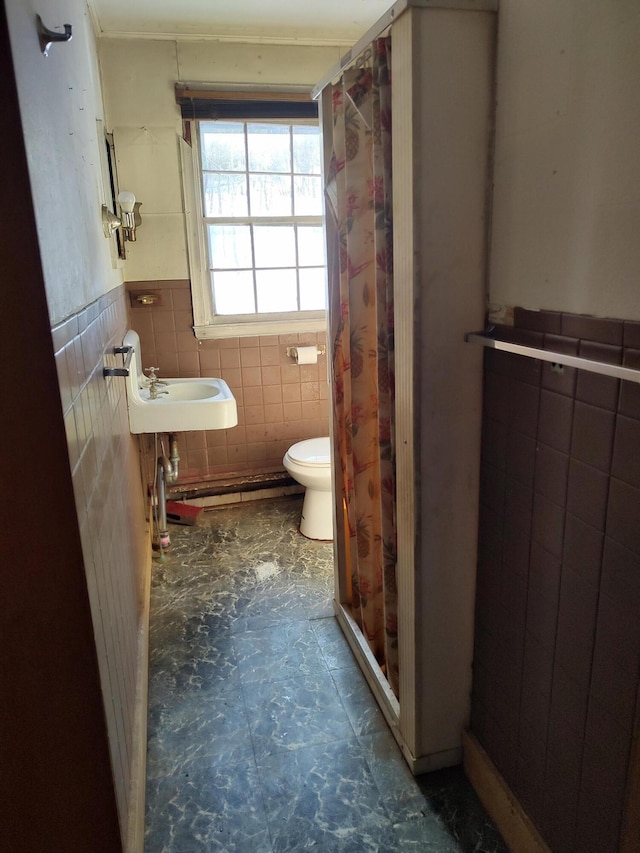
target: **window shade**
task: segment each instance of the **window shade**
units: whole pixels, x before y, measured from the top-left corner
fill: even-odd
[[[301,93],[244,92],[199,90],[176,85],[175,94],[183,119],[229,119],[242,120],[265,119],[318,119],[318,103],[312,100],[309,94]]]

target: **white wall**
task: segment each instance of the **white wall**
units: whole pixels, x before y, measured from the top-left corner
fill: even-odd
[[[497,76],[497,114],[490,289],[491,303],[632,319],[640,319],[640,96],[640,4],[635,0],[541,0],[532,2],[501,0]]]
[[[343,48],[186,41],[163,41],[102,39],[99,48],[108,129],[113,130],[120,187],[133,191],[142,203],[141,213],[143,220],[136,244],[127,244],[126,280],[184,279],[189,277],[182,205],[177,137],[181,129],[180,111],[175,103],[174,86],[177,81],[235,84],[274,85],[308,85],[310,90],[324,73],[338,61]]]
[[[112,265],[111,243],[103,237],[100,215],[101,205],[105,199],[96,122],[103,117],[103,112],[94,38],[85,3],[81,0],[9,0],[6,4],[30,176],[51,321],[53,325],[121,283],[121,275]],[[73,35],[71,42],[53,45],[47,58],[40,51],[35,22],[36,13],[40,13],[49,28],[61,31],[64,23],[72,23]]]

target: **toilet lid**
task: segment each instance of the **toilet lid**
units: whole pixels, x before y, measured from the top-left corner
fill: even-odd
[[[329,465],[331,460],[330,453],[330,442],[329,437],[322,437],[302,441],[295,444],[288,449],[288,456],[294,461],[299,464],[316,465]]]

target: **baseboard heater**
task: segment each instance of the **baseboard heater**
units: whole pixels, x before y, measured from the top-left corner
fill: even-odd
[[[222,480],[208,481],[186,484],[177,484],[167,489],[167,496],[174,500],[185,500],[213,496],[294,486],[298,484],[285,472],[269,472],[271,473],[243,474],[226,478]]]

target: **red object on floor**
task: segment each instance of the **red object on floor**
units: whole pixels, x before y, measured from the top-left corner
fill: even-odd
[[[167,520],[172,523],[187,525],[195,525],[198,516],[202,511],[203,507],[194,506],[181,503],[170,500],[166,502]]]

